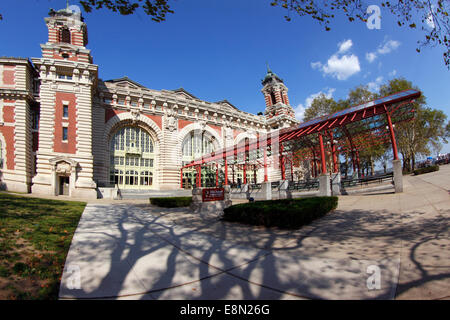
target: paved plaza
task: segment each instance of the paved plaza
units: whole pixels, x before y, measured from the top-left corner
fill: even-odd
[[[404,176],[404,193],[396,194],[389,190],[357,195],[340,196],[337,210],[299,230],[292,231],[243,225],[220,221],[211,216],[191,213],[187,208],[165,209],[149,205],[147,201],[116,201],[96,200],[87,205],[73,239],[67,258],[60,291],[60,299],[88,298],[105,299],[317,299],[450,299],[450,242],[449,225],[450,203],[450,165],[440,166],[440,171],[417,176]]]

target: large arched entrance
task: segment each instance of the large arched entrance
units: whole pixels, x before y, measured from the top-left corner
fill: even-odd
[[[110,183],[123,189],[149,189],[153,187],[154,183],[154,178],[156,174],[155,163],[154,142],[150,134],[143,128],[135,126],[124,126],[117,130],[110,140]]]
[[[182,143],[182,165],[184,166],[200,156],[213,152],[218,148],[218,143],[212,135],[206,131],[194,130],[187,134]],[[215,186],[216,174],[216,168],[212,166],[202,168],[202,178],[201,185],[207,187]],[[197,171],[193,168],[183,171],[183,188],[191,188],[197,184]]]

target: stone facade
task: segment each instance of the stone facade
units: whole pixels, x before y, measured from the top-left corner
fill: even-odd
[[[187,143],[192,143],[192,149],[198,146],[194,136],[192,141],[188,139],[194,131],[208,141],[209,151],[231,146],[249,139],[254,139],[263,134],[298,123],[288,99],[287,88],[281,79],[269,70],[262,84],[266,105],[265,115],[255,115],[239,110],[226,100],[215,102],[203,101],[181,88],[174,90],[152,90],[126,77],[107,81],[98,78],[98,66],[93,63],[91,52],[87,47],[87,27],[82,16],[67,9],[52,11],[45,21],[49,31],[47,43],[41,45],[42,57],[29,59],[17,58],[0,58],[0,182],[3,189],[49,195],[67,194],[74,197],[97,198],[98,188],[125,186],[140,189],[172,190],[180,188],[180,171],[188,151],[195,152],[183,147]],[[279,178],[279,171],[276,167],[269,170],[269,175],[274,181]],[[256,182],[262,182],[263,173],[259,170]]]

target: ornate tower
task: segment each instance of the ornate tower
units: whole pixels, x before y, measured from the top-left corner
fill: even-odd
[[[49,17],[45,18],[48,29],[48,42],[41,45],[42,51],[42,58],[35,58],[31,60],[39,71],[41,84],[40,93],[39,148],[37,152],[37,162],[36,175],[33,180],[32,192],[53,195],[65,194],[76,197],[96,198],[96,185],[93,179],[92,128],[93,95],[97,84],[98,67],[92,63],[90,52],[85,46],[87,42],[87,29],[80,12],[74,12],[68,8],[56,11],[50,10]]]
[[[295,119],[295,113],[289,102],[288,95],[288,89],[281,78],[271,71],[268,66],[266,75],[262,82],[263,87],[262,92],[264,94],[266,106],[265,113],[268,125],[273,129],[277,129],[290,126],[300,121]]]
[[[43,57],[63,60],[84,62],[88,63],[92,63],[92,58],[89,50],[84,47],[88,44],[87,28],[83,18],[80,12],[75,12],[68,8],[55,11],[51,8],[49,14],[51,16],[44,19],[48,28],[48,42],[41,45]]]

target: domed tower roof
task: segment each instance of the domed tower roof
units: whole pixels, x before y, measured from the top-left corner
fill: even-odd
[[[77,6],[69,6],[69,1],[67,1],[67,3],[66,8],[61,9],[56,11],[55,10],[51,8],[49,12],[49,16],[52,17],[67,17],[74,18],[83,22],[84,18],[82,17],[81,12]]]
[[[265,85],[272,82],[274,83],[279,82],[284,83],[282,79],[278,77],[275,73],[274,74],[268,65],[267,66],[267,73],[265,77],[262,81],[262,85]]]

